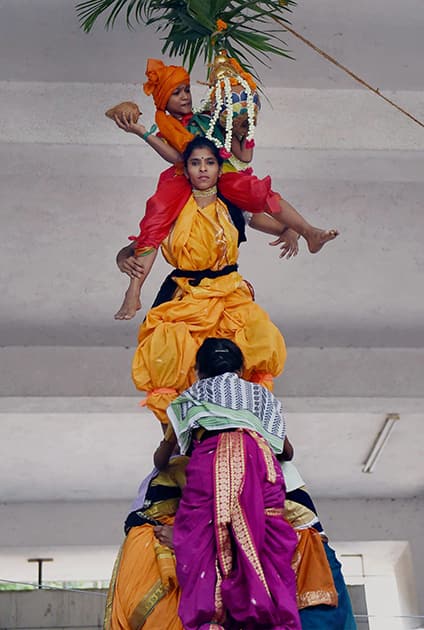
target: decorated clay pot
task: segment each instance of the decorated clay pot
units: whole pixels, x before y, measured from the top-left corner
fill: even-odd
[[[233,111],[232,113],[233,121],[237,118],[245,119],[247,122],[248,114],[248,95],[245,89],[240,84],[232,85],[231,99]],[[258,93],[255,89],[252,93],[254,112],[254,117],[255,125],[260,106],[260,102]],[[223,105],[219,117],[219,122],[222,127],[225,128],[228,111],[226,105]],[[242,120],[238,121],[239,125],[243,125]]]

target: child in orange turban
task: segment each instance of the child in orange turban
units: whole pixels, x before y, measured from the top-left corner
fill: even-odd
[[[187,71],[181,66],[167,66],[160,60],[152,59],[148,59],[146,71],[146,75],[148,79],[144,84],[143,88],[146,95],[152,95],[156,108],[156,112],[155,119],[162,137],[181,154],[187,145],[194,137],[178,119],[178,110],[174,114],[166,112],[170,99],[174,92],[181,86],[187,86],[190,90],[190,77]],[[191,118],[191,97],[190,100],[190,111],[188,114]]]

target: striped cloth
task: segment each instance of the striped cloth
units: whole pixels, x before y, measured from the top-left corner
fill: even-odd
[[[285,422],[280,401],[270,392],[260,385],[243,380],[237,374],[228,372],[217,376],[199,380],[172,402],[168,408],[167,413],[177,437],[181,454],[185,454],[190,446],[193,430],[200,427],[210,431],[216,431],[234,428],[246,428],[257,432],[266,439],[275,453],[282,453],[285,436]]]

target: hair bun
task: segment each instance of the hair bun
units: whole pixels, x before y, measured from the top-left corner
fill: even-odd
[[[201,379],[202,378],[214,377],[227,372],[237,372],[241,370],[243,366],[243,356],[240,349],[235,343],[228,339],[224,338],[211,338],[206,339],[198,350],[196,357],[196,367]]]

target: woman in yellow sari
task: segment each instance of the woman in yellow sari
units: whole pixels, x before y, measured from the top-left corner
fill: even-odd
[[[169,234],[162,244],[162,251],[166,259],[175,269],[164,284],[173,284],[171,299],[156,306],[149,311],[139,331],[138,346],[133,360],[132,375],[137,389],[147,392],[146,404],[165,426],[168,422],[166,410],[172,400],[195,381],[194,369],[196,352],[206,337],[223,337],[234,341],[241,349],[245,359],[243,378],[272,388],[272,379],[283,371],[286,355],[284,339],[263,309],[254,302],[248,285],[237,271],[238,247],[238,231],[233,222],[227,205],[217,197],[216,184],[219,176],[222,160],[214,144],[206,139],[198,137],[189,144],[184,154],[185,173],[192,186],[192,194],[181,212]]]
[[[104,622],[104,630],[184,630],[178,615],[180,592],[176,576],[175,554],[168,545],[161,543],[156,535],[160,526],[160,531],[166,530],[166,525],[172,526],[185,480],[185,468],[189,457],[180,456],[172,458],[166,468],[160,472],[155,469],[141,484],[138,496],[133,503],[125,524],[126,538],[120,549],[114,568],[108,594]],[[159,537],[164,541],[164,534]]]

